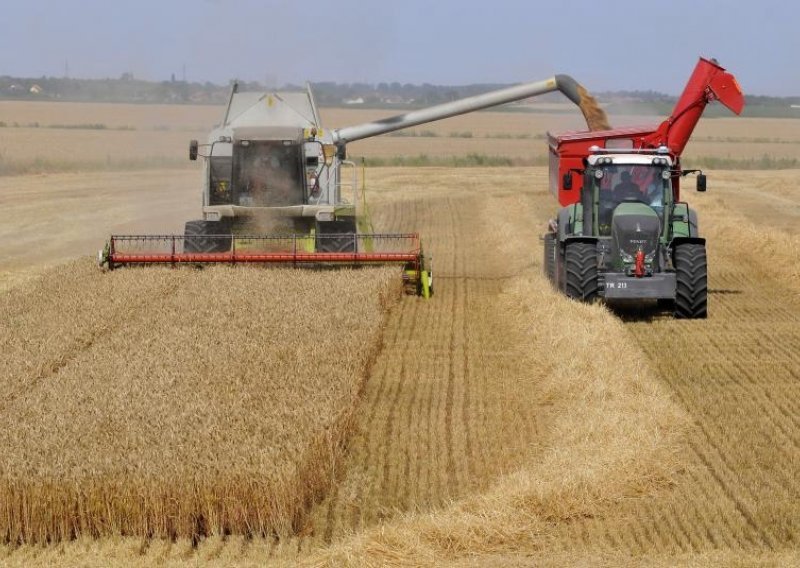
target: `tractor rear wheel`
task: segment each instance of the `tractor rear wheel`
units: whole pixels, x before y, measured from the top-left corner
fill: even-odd
[[[679,244],[674,248],[673,259],[677,277],[676,295],[674,307],[674,314],[675,318],[696,319],[703,319],[707,317],[707,258],[705,245],[696,243]]]
[[[232,237],[230,234],[230,227],[227,223],[201,220],[186,222],[184,236],[184,252],[189,253],[203,253],[226,252],[231,250]]]
[[[553,233],[549,233],[544,236],[543,245],[543,253],[544,257],[543,262],[545,274],[550,282],[554,285],[556,285],[556,256],[557,250],[556,235]]]
[[[597,248],[593,243],[573,242],[566,245],[564,254],[565,274],[564,290],[568,297],[585,302],[592,302],[598,297],[598,290]]]

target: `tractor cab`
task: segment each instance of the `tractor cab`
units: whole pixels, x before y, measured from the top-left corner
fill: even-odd
[[[668,210],[673,201],[672,180],[672,161],[669,157],[651,154],[628,155],[624,154],[606,154],[596,153],[588,158],[584,174],[583,191],[590,193],[594,212],[591,225],[595,227],[597,236],[604,237],[611,236],[613,216],[621,207],[626,208],[633,204],[645,205],[658,217],[660,226],[664,227],[664,211]]]

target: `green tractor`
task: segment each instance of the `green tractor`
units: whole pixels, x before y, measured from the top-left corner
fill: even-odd
[[[571,298],[589,302],[601,297],[609,301],[634,300],[656,300],[660,305],[673,307],[675,317],[684,318],[705,318],[707,313],[707,267],[705,241],[699,234],[696,212],[685,203],[674,201],[673,178],[696,171],[676,171],[667,148],[645,153],[641,151],[622,153],[618,150],[606,151],[596,148],[588,158],[583,169],[568,173],[562,182],[566,191],[572,191],[572,173],[581,174],[583,181],[579,200],[559,211],[557,222],[545,236],[545,270],[551,281]],[[701,172],[697,179],[697,191],[705,191],[706,177]]]
[[[544,266],[546,274],[553,284],[571,298],[587,302],[600,299],[613,304],[651,301],[671,310],[676,318],[705,319],[708,313],[708,269],[705,238],[700,237],[696,212],[681,198],[680,180],[689,173],[697,173],[697,191],[706,191],[706,177],[698,170],[681,169],[680,156],[708,102],[719,101],[738,115],[744,107],[744,98],[736,79],[714,60],[700,58],[671,116],[655,127],[627,127],[549,135],[550,159],[550,188],[562,207],[544,235]]]

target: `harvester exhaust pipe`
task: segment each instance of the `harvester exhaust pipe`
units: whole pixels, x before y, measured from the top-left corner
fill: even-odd
[[[591,130],[600,130],[608,128],[604,113],[585,89],[570,76],[561,74],[543,81],[518,85],[402,114],[368,123],[337,129],[332,132],[333,142],[339,145],[442,119],[512,102],[555,91],[560,91],[582,109]]]

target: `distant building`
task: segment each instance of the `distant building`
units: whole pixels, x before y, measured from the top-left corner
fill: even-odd
[[[790,105],[790,108],[796,109],[800,109],[800,104],[794,104]]]
[[[365,103],[363,102],[365,102],[363,97],[356,97],[358,98],[349,99],[345,99],[343,100],[343,104],[348,105],[360,105]]]
[[[38,84],[35,84],[30,87],[29,92],[32,94],[36,95],[41,94],[43,90]]]
[[[382,98],[381,101],[384,104],[398,105],[403,104],[409,103],[402,96],[396,95],[390,95]]]

